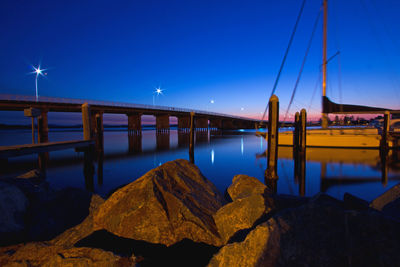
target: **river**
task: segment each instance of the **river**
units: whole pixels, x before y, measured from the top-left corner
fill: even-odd
[[[155,130],[144,130],[141,138],[129,136],[125,129],[107,129],[104,133],[104,155],[103,160],[97,160],[94,165],[94,176],[85,179],[83,153],[74,151],[73,149],[51,152],[46,170],[46,178],[52,188],[59,189],[70,187],[76,187],[89,189],[105,197],[114,189],[131,182],[140,177],[148,171],[168,161],[180,158],[189,159],[188,147],[189,135],[178,133],[176,129],[171,129],[170,134],[156,134]],[[312,196],[322,191],[342,200],[344,193],[348,192],[369,201],[375,198],[400,181],[399,152],[390,152],[383,164],[378,150],[338,149],[307,148],[304,175],[296,176],[292,150],[288,147],[279,147],[277,192],[285,194]],[[268,146],[265,140],[256,136],[254,131],[241,131],[207,132],[197,132],[194,155],[195,163],[200,169],[204,176],[213,182],[222,193],[231,183],[233,176],[237,174],[245,174],[255,177],[264,183],[264,173],[266,169],[266,159],[263,154]],[[0,177],[16,176],[36,168],[38,164],[37,156],[33,155],[10,158],[6,167],[0,170]],[[31,142],[31,130],[0,130],[0,145],[6,145],[27,144]],[[78,129],[67,130],[63,129],[50,129],[49,136],[49,141],[61,141],[82,139],[82,131]]]

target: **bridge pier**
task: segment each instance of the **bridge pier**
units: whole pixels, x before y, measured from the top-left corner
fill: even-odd
[[[190,116],[181,116],[177,117],[178,119],[178,131],[182,131],[187,132],[190,130]]]
[[[222,129],[222,119],[210,119],[210,129],[214,130],[221,129]]]
[[[236,129],[236,125],[235,127],[234,122],[232,119],[224,119],[222,122],[222,129],[227,130],[229,130]]]
[[[170,132],[168,131],[164,131],[166,132],[157,132],[156,135],[156,145],[158,150],[168,150],[170,147]]]
[[[143,114],[137,113],[129,113],[128,115],[127,113],[128,119],[128,134],[137,134],[141,135],[142,128],[141,127],[141,115]]]
[[[169,121],[169,115],[167,114],[163,114],[161,115],[156,115],[156,128],[157,132],[169,132],[170,128]]]
[[[196,131],[207,131],[208,129],[208,118],[206,117],[196,117],[195,120],[195,127]]]

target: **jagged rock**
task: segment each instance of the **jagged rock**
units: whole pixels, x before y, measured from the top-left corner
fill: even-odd
[[[92,196],[89,208],[89,214],[86,218],[82,223],[71,228],[67,230],[49,242],[52,244],[59,246],[72,246],[80,240],[90,235],[93,231],[93,214],[96,209],[98,209],[100,205],[104,203],[104,200],[100,196],[96,195],[92,195]]]
[[[233,201],[237,199],[247,197],[253,194],[263,194],[264,192],[267,188],[264,184],[257,179],[256,178],[245,175],[235,175],[232,181],[232,183],[228,188],[227,190],[229,195]]]
[[[41,179],[45,177],[45,175],[39,170],[35,169],[20,175],[15,178],[24,179]]]
[[[284,210],[275,215],[266,222],[258,226],[251,232],[247,236],[243,242],[228,244],[219,251],[210,262],[208,266],[349,266],[392,266],[400,262],[400,256],[398,252],[400,248],[399,240],[400,236],[399,224],[382,216],[378,212],[360,211],[346,211],[342,202],[320,194],[304,205],[294,208]]]
[[[309,198],[305,197],[294,196],[282,194],[279,194],[265,193],[264,196],[266,204],[270,209],[272,211],[276,212],[284,209],[291,208],[295,208],[305,204],[309,201]]]
[[[83,247],[79,248],[71,247],[67,248],[58,246],[50,245],[48,243],[38,242],[36,243],[29,243],[25,245],[21,245],[12,247],[4,248],[0,249],[0,265],[3,266],[135,266],[135,257],[125,258],[115,255],[111,252],[104,251],[100,249]]]
[[[27,198],[21,190],[17,187],[8,183],[4,182],[0,182],[0,245],[5,245],[11,243],[13,240],[22,241],[24,228],[25,226],[24,219],[29,203]]]
[[[203,176],[197,167],[186,160],[180,159],[163,164],[157,168],[150,171],[137,180],[118,190],[109,197],[106,201],[95,213],[93,218],[95,230],[104,229],[118,236],[155,243],[160,243],[169,246],[185,238],[195,241],[217,246],[222,244],[212,216],[223,204],[223,198],[214,185]]]
[[[369,203],[366,201],[351,194],[347,193],[345,193],[343,199],[345,208],[351,210],[368,210],[369,206]]]
[[[236,199],[236,200],[232,202],[227,204],[218,210],[216,214],[213,216],[218,229],[220,235],[224,244],[226,244],[232,236],[236,233],[241,230],[247,229],[252,227],[255,222],[264,214],[270,210],[269,208],[265,206],[265,200],[263,196],[259,194],[254,194],[248,197]]]

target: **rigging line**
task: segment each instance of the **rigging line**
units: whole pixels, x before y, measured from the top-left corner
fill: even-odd
[[[321,67],[319,70],[319,75],[317,79],[316,84],[315,84],[312,96],[310,103],[308,107],[308,112],[311,109],[312,103],[316,93],[316,91],[318,87],[319,84],[320,86],[321,82]]]
[[[317,27],[321,12],[321,9],[320,9],[317,16],[315,21],[314,24],[310,39],[309,40],[305,54],[303,60],[299,73],[297,77],[293,91],[290,99],[289,104],[284,117],[284,121],[286,121],[287,116],[292,103],[298,86],[300,80],[306,61],[313,39]]]
[[[287,47],[277,76],[272,90],[270,98],[274,94],[280,77],[282,71],[288,54],[290,48],[299,22],[303,11],[306,0],[303,0],[300,11],[297,18]],[[264,119],[265,116],[268,109],[269,101],[268,102],[266,108],[261,119],[261,124]]]

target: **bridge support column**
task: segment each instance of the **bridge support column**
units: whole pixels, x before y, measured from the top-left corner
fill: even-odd
[[[167,114],[163,114],[165,115],[156,115],[156,128],[157,132],[169,132],[170,128],[169,121],[169,115]]]
[[[170,147],[170,135],[169,131],[161,132],[161,131],[156,133],[156,141],[157,149],[160,150],[168,150]]]
[[[210,119],[210,129],[216,130],[218,129],[222,129],[222,119]]]
[[[208,118],[206,117],[199,117],[195,118],[195,123],[196,131],[207,131],[208,129]]]
[[[41,143],[47,142],[49,141],[48,136],[48,130],[49,132],[48,125],[48,121],[47,110],[41,110],[41,114],[38,120],[38,142]]]
[[[137,114],[130,113],[132,114],[127,114],[128,118],[128,134],[136,134],[140,135],[141,133],[142,128],[141,127],[141,114],[139,113],[135,113]]]
[[[178,118],[178,131],[183,131],[188,132],[190,128],[190,116],[181,116],[179,117]]]
[[[236,128],[232,119],[224,119],[222,122],[222,129],[226,130],[227,129],[236,129]]]

